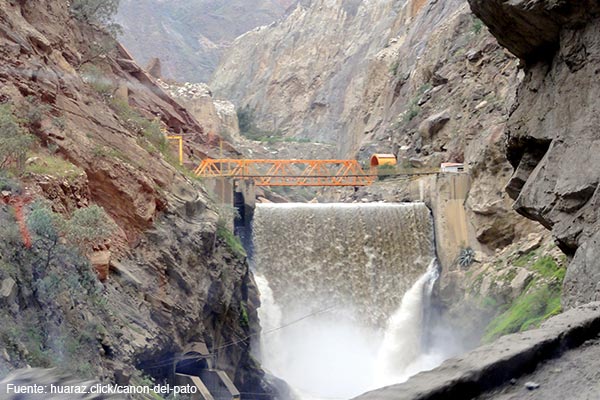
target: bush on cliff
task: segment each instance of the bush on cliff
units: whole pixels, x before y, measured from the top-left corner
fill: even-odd
[[[101,361],[98,351],[99,341],[111,327],[109,312],[100,286],[89,261],[82,256],[82,252],[92,238],[102,239],[107,232],[105,214],[95,207],[81,210],[70,219],[66,219],[50,210],[44,203],[38,202],[33,205],[27,219],[27,224],[33,240],[31,249],[24,246],[16,221],[7,208],[0,210],[0,281],[13,280],[17,288],[16,296],[0,305],[0,348],[6,348],[12,367],[55,367],[85,377],[93,377]],[[74,243],[69,239],[76,235],[79,239]]]
[[[18,119],[15,115],[11,106],[6,103],[0,106],[0,168],[4,169],[11,167],[15,168],[19,173],[24,170],[27,153],[34,140],[32,136],[27,133],[20,125]]]

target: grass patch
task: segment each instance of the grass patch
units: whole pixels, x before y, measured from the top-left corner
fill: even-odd
[[[562,309],[560,299],[561,295],[560,286],[546,284],[536,287],[532,283],[527,290],[513,302],[510,308],[495,318],[488,326],[482,340],[484,343],[488,343],[501,336],[512,333],[518,332],[537,327],[544,321],[549,318],[560,313]]]
[[[118,98],[112,98],[110,101],[110,106],[117,114],[126,128],[141,136],[137,140],[138,144],[151,154],[162,153],[166,158],[170,150],[166,136],[162,130],[158,119],[152,120],[145,117],[139,112],[130,106],[128,102]]]
[[[98,145],[93,148],[93,153],[95,157],[104,158],[114,158],[123,161],[128,162],[132,161],[121,151],[111,147]]]
[[[49,175],[60,178],[64,178],[70,180],[74,179],[82,174],[85,171],[59,156],[49,155],[36,155],[39,159],[38,161],[26,166],[26,172],[28,172],[40,175]]]
[[[246,257],[246,252],[241,242],[237,236],[222,224],[219,224],[217,231],[217,236],[225,241],[225,242],[229,248],[233,253],[242,257]]]
[[[544,256],[535,261],[536,262],[532,265],[531,269],[535,271],[545,278],[552,279],[562,282],[564,279],[566,272],[566,268],[559,266],[552,256]]]
[[[514,266],[521,267],[525,267],[529,265],[535,257],[536,256],[536,252],[535,251],[531,251],[520,256],[512,262]]]
[[[538,256],[538,251],[532,251],[521,255],[512,261],[512,265],[535,272],[535,277],[528,285],[521,295],[514,300],[507,309],[491,321],[487,328],[482,341],[488,343],[501,336],[538,327],[545,320],[561,312],[561,288],[566,272],[566,268],[562,263],[558,263],[551,255]],[[506,282],[510,282],[516,275],[516,269],[511,269],[504,278]]]

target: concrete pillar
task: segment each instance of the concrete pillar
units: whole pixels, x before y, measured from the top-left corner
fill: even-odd
[[[235,183],[234,204],[237,214],[234,223],[234,232],[240,239],[249,257],[252,255],[252,231],[251,226],[254,212],[256,205],[256,194],[254,181],[250,180],[240,180]]]

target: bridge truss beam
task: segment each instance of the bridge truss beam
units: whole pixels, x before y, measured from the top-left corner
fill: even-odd
[[[366,173],[356,160],[281,160],[259,159],[254,160],[242,159],[206,159],[195,169],[195,174],[200,177],[212,178],[223,177],[238,179],[252,179],[257,186],[368,186],[374,183],[377,178],[375,174]]]

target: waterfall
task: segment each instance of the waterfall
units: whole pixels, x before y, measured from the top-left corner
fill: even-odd
[[[419,371],[432,368],[443,360],[436,354],[428,354],[424,344],[423,332],[425,328],[427,308],[423,305],[431,296],[435,282],[439,276],[439,272],[436,260],[433,260],[425,274],[421,277],[417,281],[404,296],[400,306],[388,320],[383,339],[379,350],[375,367],[375,385],[379,387],[402,382]]]
[[[403,380],[407,375],[432,366],[423,346],[424,309],[438,274],[433,241],[433,226],[430,212],[424,204],[262,204],[257,206],[253,223],[254,267],[262,305],[258,310],[263,332],[260,345],[260,358],[265,370],[288,382],[302,399],[312,398],[327,399],[350,398],[380,385]]]

